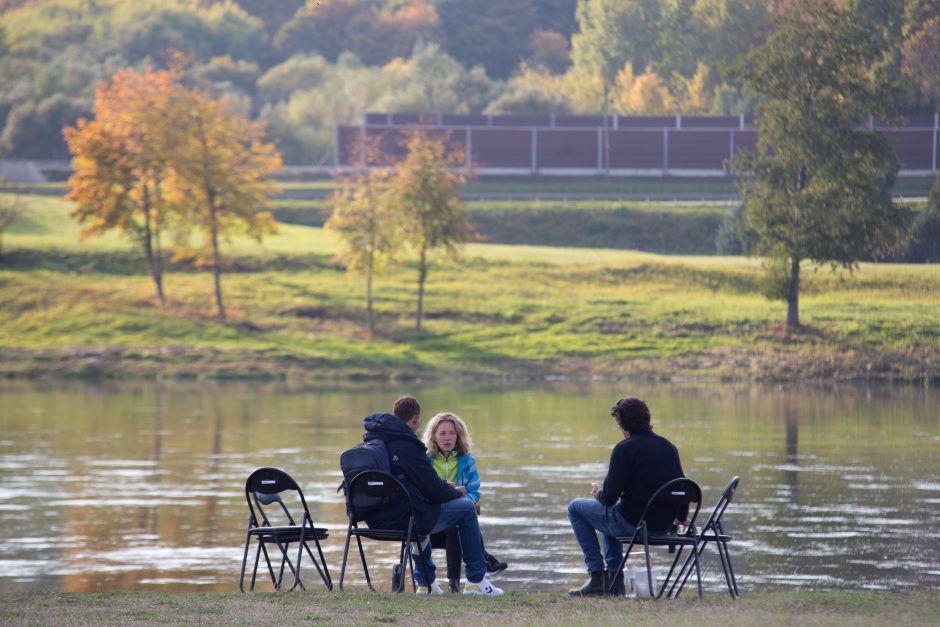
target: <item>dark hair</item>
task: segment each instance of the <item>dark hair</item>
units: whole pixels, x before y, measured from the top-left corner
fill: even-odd
[[[643,431],[651,431],[651,414],[648,406],[643,400],[633,397],[628,397],[619,400],[611,409],[611,414],[616,420],[618,424],[622,429],[631,433]]]
[[[393,408],[393,414],[402,420],[406,422],[412,419],[415,415],[419,415],[421,411],[420,405],[417,399],[411,396],[403,396],[395,401]]]

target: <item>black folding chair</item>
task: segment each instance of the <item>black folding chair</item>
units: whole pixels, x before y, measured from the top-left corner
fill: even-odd
[[[379,541],[401,542],[399,566],[403,575],[395,592],[402,592],[404,588],[404,575],[406,568],[410,568],[413,591],[417,591],[412,553],[408,548],[415,543],[421,556],[421,567],[428,585],[428,594],[431,590],[427,567],[420,546],[428,538],[415,530],[414,507],[408,492],[398,479],[384,472],[371,470],[359,473],[346,486],[347,511],[349,519],[339,586],[342,591],[351,537],[356,539],[367,584],[370,590],[376,591],[372,584],[361,540],[363,538]],[[408,507],[408,520],[406,529],[383,529],[357,526],[360,522],[365,521],[372,513],[394,507],[400,507],[403,502]]]
[[[677,478],[666,483],[657,490],[649,500],[632,536],[617,537],[618,541],[629,544],[616,573],[622,570],[634,546],[639,542],[643,544],[650,592],[657,598],[661,597],[677,565],[685,547],[691,547],[693,560],[698,580],[699,597],[702,598],[701,576],[698,558],[698,537],[694,526],[701,504],[701,490],[697,483],[688,478]],[[688,528],[683,533],[672,533],[664,535],[651,535],[648,528],[647,517],[653,507],[662,505],[673,506],[678,511],[680,507],[689,506],[691,515],[687,517]],[[678,551],[658,593],[655,592],[652,576],[652,571],[649,546],[668,546],[671,553],[677,545]],[[613,593],[616,577],[611,582],[609,592]],[[694,512],[690,507],[694,503]]]
[[[305,589],[300,577],[301,559],[305,549],[327,588],[332,590],[332,582],[319,540],[328,539],[328,530],[315,527],[303,493],[295,480],[282,470],[264,466],[252,472],[246,481],[245,494],[250,514],[248,524],[240,581],[240,590],[245,593],[244,580],[250,544],[253,538],[258,542],[249,590],[254,590],[259,560],[263,553],[275,592],[282,589],[285,564],[293,575],[293,583],[288,590],[292,590],[299,586]],[[299,525],[280,495],[290,491],[296,492],[303,515]],[[275,545],[281,553],[279,572],[276,577],[268,551],[268,545]],[[288,553],[290,544],[298,543],[296,563],[291,561]],[[310,540],[315,543],[320,561],[314,556],[309,545]],[[284,522],[288,524],[272,524],[272,519],[279,523]]]
[[[721,522],[725,511],[733,499],[740,480],[739,476],[735,476],[724,489],[710,516],[702,528],[698,541],[698,553],[700,557],[708,542],[714,542],[717,548],[725,580],[731,597],[735,599],[740,597],[739,591],[728,548],[728,543],[733,537],[725,533]],[[691,574],[690,563],[693,555],[690,554],[677,575],[669,594],[673,598],[678,597]]]

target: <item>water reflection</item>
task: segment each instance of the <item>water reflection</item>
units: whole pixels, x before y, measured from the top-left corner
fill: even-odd
[[[707,510],[732,475],[742,475],[741,489],[724,519],[736,537],[733,553],[743,587],[878,588],[940,587],[940,531],[927,523],[940,515],[940,420],[933,391],[902,388],[798,390],[687,385],[564,384],[521,389],[427,388],[417,390],[427,414],[446,409],[464,416],[471,426],[484,485],[481,518],[490,551],[511,562],[498,581],[509,589],[561,590],[583,579],[583,564],[564,512],[569,499],[587,494],[591,481],[602,479],[617,433],[608,412],[613,401],[627,391],[645,397],[653,407],[655,428],[678,444],[687,473],[703,485]],[[361,416],[387,407],[402,390],[314,390],[275,386],[110,384],[98,386],[4,383],[0,387],[0,517],[5,533],[0,540],[0,589],[126,590],[235,590],[247,515],[243,480],[256,466],[276,464],[301,481],[317,523],[333,530],[324,547],[329,565],[338,572],[345,526],[344,504],[335,491],[339,481],[338,454],[361,436]],[[394,547],[374,544],[367,549],[378,567],[378,584],[387,588]],[[705,566],[708,587],[718,592],[723,584],[715,556]],[[355,563],[349,575],[353,586],[363,581]]]

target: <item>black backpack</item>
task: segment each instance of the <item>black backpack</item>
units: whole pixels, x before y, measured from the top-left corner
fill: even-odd
[[[346,494],[346,486],[359,474],[365,471],[375,470],[391,474],[388,450],[383,440],[373,439],[356,445],[340,454],[340,465],[344,478],[337,489],[337,493],[341,490]],[[374,503],[357,503],[357,510],[384,509],[389,505],[383,501]],[[347,518],[351,515],[349,503],[347,499]]]
[[[355,476],[364,471],[373,470],[381,471],[390,474],[391,472],[388,452],[384,441],[376,438],[359,444],[343,452],[340,456],[340,465],[344,478],[341,488],[345,489],[345,487]]]

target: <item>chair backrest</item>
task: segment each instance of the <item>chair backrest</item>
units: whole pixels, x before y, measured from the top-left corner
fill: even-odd
[[[686,519],[690,528],[694,523],[701,505],[702,495],[700,486],[693,480],[686,478],[676,478],[664,484],[651,496],[641,517],[640,524],[646,524],[648,514],[656,506],[666,505],[675,507],[677,511],[684,506],[689,506],[690,515]],[[690,506],[695,503],[694,511]]]
[[[392,475],[381,471],[370,470],[359,473],[348,483],[346,492],[347,506],[351,523],[356,523],[364,520],[372,513],[393,508],[401,508],[402,504],[406,504],[409,517],[414,515],[414,509],[410,495],[402,483]]]
[[[702,528],[703,533],[707,530],[715,528],[719,533],[721,529],[721,519],[726,509],[733,499],[740,480],[740,476],[734,476],[724,489],[719,499],[707,520]]]
[[[303,492],[295,480],[287,473],[281,469],[270,467],[261,467],[251,473],[246,481],[245,494],[254,525],[267,526],[272,526],[271,518],[272,514],[271,509],[265,510],[265,506],[278,505],[286,519],[287,524],[293,525],[297,524],[289,509],[282,498],[282,493],[290,491],[296,492],[301,507],[304,513],[304,524],[308,520],[312,521]]]

